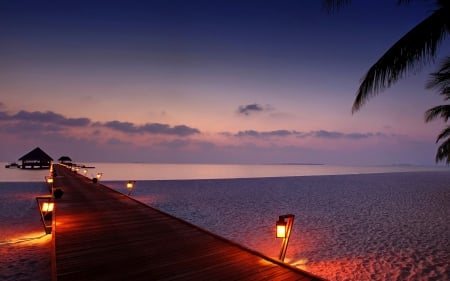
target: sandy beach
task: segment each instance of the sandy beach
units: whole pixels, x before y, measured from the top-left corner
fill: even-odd
[[[274,258],[278,255],[280,241],[273,237],[274,222],[281,214],[292,213],[296,215],[293,232],[286,257],[286,262],[332,281],[345,280],[450,280],[450,180],[450,172],[415,172],[407,173],[269,178],[206,180],[162,180],[137,182],[133,197],[150,205]],[[0,280],[50,280],[51,235],[44,235],[34,197],[46,193],[46,186],[42,183],[12,183],[0,183],[0,242]],[[126,192],[122,181],[113,181],[104,183],[122,192]]]
[[[450,280],[450,172],[414,172],[350,175],[291,177],[277,178],[170,181],[143,181],[137,183],[134,197],[148,204],[186,220],[273,258],[277,258],[280,244],[273,232],[275,222],[279,215],[290,213],[296,214],[294,226],[285,261],[319,276],[333,280]],[[110,183],[124,192],[123,182]]]

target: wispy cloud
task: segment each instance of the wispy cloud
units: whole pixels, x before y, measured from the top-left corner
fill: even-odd
[[[255,130],[246,130],[244,131],[240,131],[237,133],[232,135],[236,137],[270,137],[274,136],[281,137],[285,137],[295,135],[302,135],[302,133],[301,132],[285,130],[264,131],[260,132]]]
[[[269,105],[265,105],[265,106],[258,104],[254,103],[254,104],[243,105],[239,106],[237,110],[238,114],[240,114],[248,116],[251,114],[265,111],[269,111],[273,109],[273,107]]]
[[[23,110],[13,114],[9,114],[3,111],[0,111],[0,121],[6,121],[10,123],[2,125],[2,130],[11,132],[52,131],[59,131],[69,127],[95,127],[97,131],[102,128],[106,128],[125,133],[157,134],[178,136],[183,137],[201,133],[200,130],[184,125],[171,126],[167,124],[155,123],[147,123],[143,125],[139,125],[129,122],[124,122],[115,120],[103,123],[97,122],[93,122],[88,118],[68,118],[61,114],[50,111],[44,112],[35,111],[33,112]]]
[[[89,118],[68,118],[60,114],[51,111],[43,112],[36,111],[32,112],[22,110],[15,114],[10,115],[5,112],[0,112],[0,120],[24,121],[38,123],[49,123],[57,125],[70,126],[88,126],[91,122]]]
[[[379,132],[373,133],[346,133],[334,131],[319,130],[317,131],[312,131],[304,135],[305,136],[310,136],[319,138],[330,139],[365,139],[375,137],[387,137],[387,135]]]
[[[194,128],[184,125],[170,126],[166,124],[154,123],[149,123],[142,125],[136,125],[132,123],[128,122],[122,122],[117,120],[115,121],[111,121],[101,124],[102,125],[108,128],[126,133],[139,133],[160,134],[182,136],[187,136],[197,134],[201,133],[198,129]]]
[[[292,130],[282,130],[267,131],[262,131],[250,130],[240,131],[234,134],[225,132],[220,134],[224,136],[241,137],[259,137],[263,138],[268,137],[289,137],[294,136],[300,138],[313,137],[311,138],[334,139],[351,139],[355,140],[360,139],[365,139],[375,137],[387,137],[388,135],[379,132],[373,133],[346,133],[334,131],[320,130],[307,132],[303,132]]]

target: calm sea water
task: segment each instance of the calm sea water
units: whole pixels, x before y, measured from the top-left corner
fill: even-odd
[[[94,177],[98,172],[103,174],[102,181],[125,180],[172,180],[195,179],[219,179],[242,178],[281,177],[298,176],[325,175],[364,174],[380,173],[403,172],[434,171],[443,171],[448,170],[448,167],[442,166],[345,166],[323,165],[243,165],[221,164],[161,164],[139,163],[82,163],[88,167],[94,167],[96,168],[80,169],[79,172],[89,177]],[[42,181],[49,171],[45,170],[24,170],[13,168],[0,168],[0,182],[19,182]],[[8,163],[0,163],[3,167]]]

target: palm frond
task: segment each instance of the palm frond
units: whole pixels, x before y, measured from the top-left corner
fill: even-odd
[[[424,20],[411,30],[398,41],[371,67],[362,80],[355,99],[352,110],[353,113],[359,110],[370,98],[399,80],[407,72],[427,64],[435,58],[437,48],[445,36],[447,31],[445,22],[449,20],[445,18],[447,12],[443,8],[437,10],[430,16]]]
[[[426,86],[427,89],[437,89],[440,95],[443,95],[445,99],[446,100],[450,99],[450,56],[443,61],[438,71],[430,74],[431,78],[427,83]]]
[[[449,138],[450,136],[450,126],[448,126],[443,130],[442,130],[440,134],[438,136],[436,140],[436,144],[437,143],[443,139],[445,138]]]
[[[450,164],[450,138],[448,138],[438,147],[437,152],[435,158],[436,163],[440,162],[441,161],[445,161],[447,165]]]
[[[443,119],[446,123],[450,117],[450,105],[440,105],[430,109],[425,112],[425,121],[428,122],[434,120],[439,117]]]

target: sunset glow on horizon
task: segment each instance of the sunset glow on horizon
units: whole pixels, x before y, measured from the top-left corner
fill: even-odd
[[[0,3],[0,22],[4,28],[0,32],[3,44],[0,48],[0,138],[0,161],[14,161],[37,145],[54,157],[69,155],[76,161],[118,161],[168,163],[312,163],[364,165],[399,164],[433,165],[437,146],[434,140],[444,125],[439,121],[424,123],[424,111],[443,102],[437,94],[424,88],[429,74],[437,68],[433,65],[426,67],[416,75],[411,75],[373,99],[358,112],[352,115],[351,106],[360,80],[371,65],[397,40],[429,14],[432,7],[429,2],[398,6],[392,1],[355,2],[336,13],[326,13],[318,0],[304,4],[297,1],[164,1],[78,1],[74,3],[62,3],[7,0]]]

